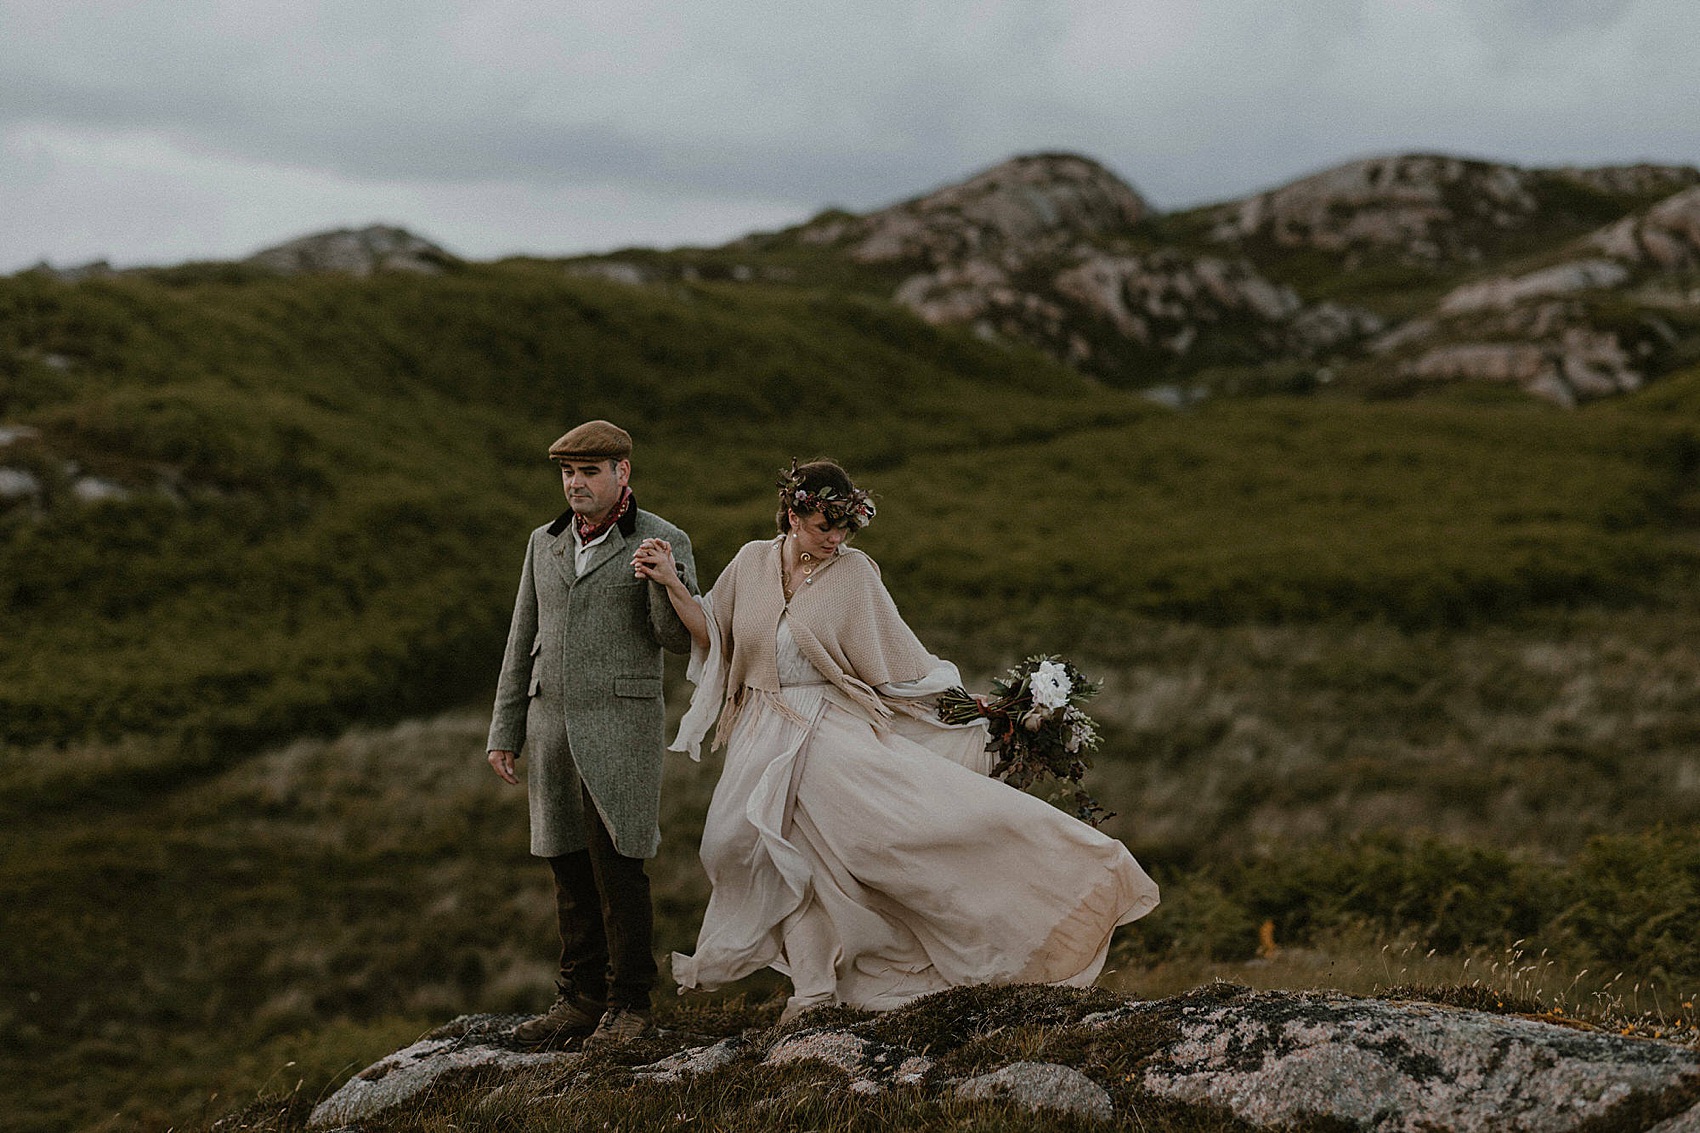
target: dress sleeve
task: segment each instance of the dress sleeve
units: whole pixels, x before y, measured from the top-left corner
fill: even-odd
[[[702,609],[708,624],[708,646],[693,644],[686,677],[696,686],[690,704],[681,720],[678,733],[668,750],[688,754],[693,761],[700,761],[702,743],[718,717],[725,698],[728,664],[722,645],[722,629],[717,619],[715,598],[720,589],[718,585],[710,593],[694,598]]]
[[[923,676],[912,680],[882,684],[876,689],[883,697],[905,700],[916,700],[933,697],[949,688],[961,686],[962,682],[958,669],[954,664],[928,654],[933,664],[931,670]]]
[[[928,654],[934,664],[928,674],[914,680],[878,685],[877,692],[894,710],[892,729],[936,755],[983,775],[989,772],[994,763],[988,748],[988,723],[982,719],[959,725],[945,724],[936,715],[936,698],[940,692],[963,684],[955,664]]]

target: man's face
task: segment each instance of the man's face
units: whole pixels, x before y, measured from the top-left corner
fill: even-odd
[[[627,460],[579,461],[559,461],[564,493],[571,509],[578,517],[592,523],[599,522],[619,499],[629,479],[630,464]]]

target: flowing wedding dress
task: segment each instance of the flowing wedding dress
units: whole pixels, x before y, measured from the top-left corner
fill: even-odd
[[[955,665],[937,659],[926,677],[876,689],[895,716],[880,727],[806,659],[782,614],[775,629],[780,683],[779,693],[751,697],[736,717],[704,829],[700,856],[713,886],[694,955],[673,954],[672,975],[682,988],[717,988],[769,965],[790,977],[794,991],[787,1013],[827,1001],[881,1011],[953,985],[1031,982],[1090,985],[1102,970],[1113,929],[1154,909],[1159,890],[1122,844],[1046,803],[989,777],[984,723],[952,728],[935,719],[933,696],[960,683]],[[728,669],[711,593],[700,600],[708,617],[710,646],[694,649],[689,676],[698,687],[672,749],[700,758],[700,744],[723,706]]]

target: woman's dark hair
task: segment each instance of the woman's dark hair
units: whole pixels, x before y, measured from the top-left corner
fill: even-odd
[[[822,458],[805,463],[794,464],[792,470],[782,475],[780,482],[780,505],[775,519],[780,533],[790,532],[790,511],[795,507],[794,494],[798,489],[811,496],[824,489],[829,489],[838,499],[848,500],[855,496],[857,489],[845,470],[833,460]],[[846,516],[842,522],[853,534],[861,525],[853,516]]]

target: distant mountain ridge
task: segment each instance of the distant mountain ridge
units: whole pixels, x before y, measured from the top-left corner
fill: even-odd
[[[1075,154],[1019,156],[936,191],[862,215],[831,211],[789,230],[747,237],[719,249],[586,258],[574,268],[637,283],[678,277],[859,287],[882,294],[934,325],[967,327],[984,338],[1026,344],[1111,385],[1180,387],[1182,400],[1219,392],[1301,392],[1331,383],[1370,395],[1405,394],[1456,382],[1498,383],[1568,405],[1638,388],[1652,378],[1700,359],[1700,293],[1688,277],[1700,261],[1700,169],[1645,163],[1613,167],[1536,169],[1427,153],[1360,159],[1235,201],[1164,215],[1104,165]]]
[[[1700,357],[1700,169],[1660,164],[1541,169],[1435,154],[1390,155],[1355,160],[1243,198],[1165,215],[1105,165],[1079,154],[1040,153],[1018,156],[939,189],[861,215],[833,209],[791,229],[749,235],[717,248],[641,249],[566,259],[567,271],[632,284],[701,281],[847,291],[883,297],[935,326],[962,327],[985,339],[1032,347],[1108,385],[1158,389],[1179,402],[1221,393],[1306,392],[1325,386],[1372,396],[1408,394],[1459,382],[1505,385],[1567,405],[1633,390]],[[234,267],[261,274],[440,272],[462,262],[440,246],[401,227],[377,225],[306,236],[257,253]],[[122,274],[99,264],[50,272],[68,281]],[[140,273],[194,275],[195,265]]]

